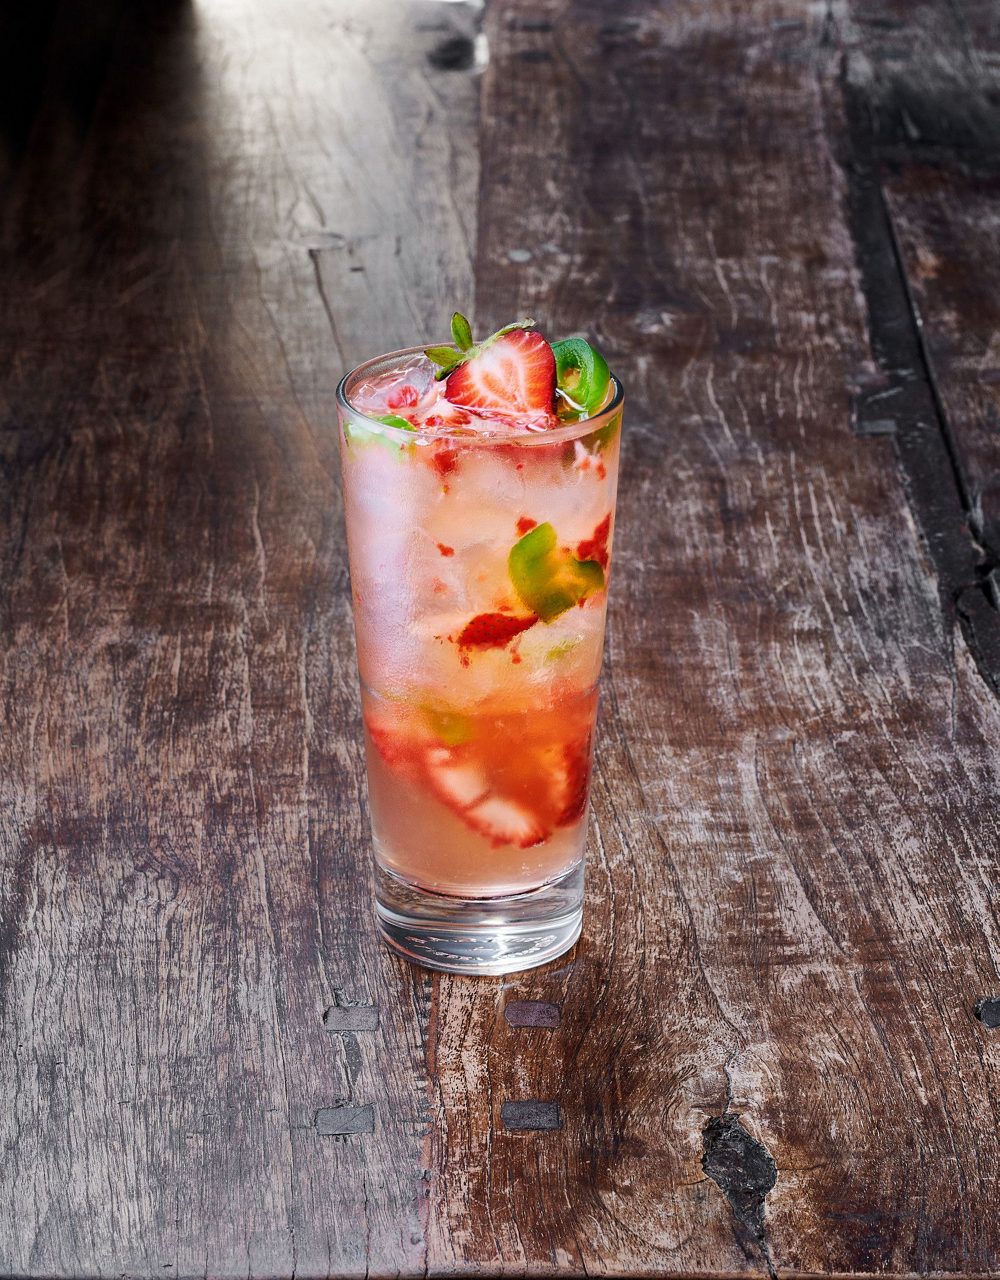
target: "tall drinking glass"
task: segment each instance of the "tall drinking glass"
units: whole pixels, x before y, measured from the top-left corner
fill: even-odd
[[[420,348],[387,354],[353,369],[338,387],[341,464],[367,759],[370,812],[376,868],[375,910],[380,929],[389,945],[421,965],[458,973],[495,974],[537,967],[569,949],[581,931],[588,806],[615,506],[623,393],[614,378],[606,408],[589,419],[535,433],[484,435],[445,426],[409,431],[365,416],[372,389],[389,380],[422,376]]]

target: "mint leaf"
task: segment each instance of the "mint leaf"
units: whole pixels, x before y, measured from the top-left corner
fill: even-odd
[[[451,322],[451,335],[457,346],[463,351],[469,351],[474,344],[471,326],[466,317],[457,311],[453,316]]]

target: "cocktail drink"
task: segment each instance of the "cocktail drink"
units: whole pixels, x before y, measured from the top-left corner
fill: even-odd
[[[341,457],[376,870],[376,912],[383,934],[394,947],[425,965],[457,972],[494,974],[542,964],[570,947],[580,932],[588,800],[615,508],[622,393],[599,353],[580,338],[550,345],[526,320],[474,346],[467,322],[455,315],[452,346],[396,352],[361,365],[340,386]]]

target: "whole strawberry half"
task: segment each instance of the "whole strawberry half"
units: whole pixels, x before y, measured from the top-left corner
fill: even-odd
[[[532,330],[533,320],[523,320],[506,326],[479,344],[473,344],[471,328],[465,317],[456,312],[452,320],[452,334],[455,346],[426,348],[426,356],[439,367],[435,377],[446,380],[445,398],[453,405],[501,414],[550,414],[554,412],[556,399],[556,361],[551,347],[542,335]]]
[[[552,412],[555,406],[556,366],[551,348],[540,333],[523,330],[513,330],[484,345],[478,352],[449,372],[446,383],[446,396],[450,403],[473,409],[513,413]]]

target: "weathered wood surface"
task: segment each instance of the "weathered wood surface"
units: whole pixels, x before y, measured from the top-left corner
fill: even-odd
[[[853,214],[869,308],[873,343],[883,376],[864,398],[860,418],[870,429],[897,435],[911,501],[931,544],[941,590],[952,599],[967,640],[985,677],[1000,694],[1000,638],[995,620],[1000,597],[997,569],[1000,549],[1000,422],[996,341],[1000,277],[997,202],[1000,195],[1000,115],[996,107],[996,60],[1000,45],[996,6],[978,3],[951,5],[881,3],[862,7],[844,22],[847,49],[845,88],[851,122],[849,147]],[[938,440],[929,450],[925,426]],[[966,527],[954,535],[955,520]]]
[[[200,5],[44,7],[5,23],[0,551],[0,1080],[0,1273],[10,1275],[835,1274],[1000,1272],[1000,1041],[980,1000],[1000,994],[1000,708],[995,689],[993,355],[996,181],[979,181],[996,109],[995,33],[988,7],[682,3],[496,0],[485,9],[394,0],[206,0]],[[628,387],[626,447],[585,935],[566,962],[525,976],[476,982],[415,972],[380,949],[370,926],[363,772],[332,419],[336,378],[359,357],[438,333],[451,306],[474,297],[480,329],[528,309],[552,331],[595,333]],[[972,122],[981,145],[928,147],[919,112]],[[917,133],[886,125],[904,87]]]

